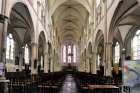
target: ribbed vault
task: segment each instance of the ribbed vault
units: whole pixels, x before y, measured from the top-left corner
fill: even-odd
[[[93,0],[60,0],[62,1],[58,0],[48,0],[49,4],[49,11],[52,16],[53,25],[56,31],[57,31],[57,35],[60,39],[60,42],[62,42],[66,40],[70,40],[70,39],[75,42],[78,42],[82,33],[86,27],[88,20],[88,18],[90,14],[92,3],[90,2]],[[50,6],[54,5],[53,6],[53,7]]]

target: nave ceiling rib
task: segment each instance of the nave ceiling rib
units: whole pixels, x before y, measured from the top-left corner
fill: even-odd
[[[89,14],[89,12],[82,3],[80,3],[84,1],[81,0],[81,2],[80,1],[74,0],[61,0],[66,2],[61,3],[56,9],[52,16],[53,24],[56,29],[57,27],[57,32],[59,37],[61,37],[61,40],[69,40],[71,36],[71,39],[76,42],[78,42],[81,36],[82,30],[83,32],[83,26],[85,29],[88,19],[87,21]],[[52,1],[56,3],[56,2],[60,0],[55,0],[57,1]],[[88,2],[87,0],[86,3]],[[56,7],[55,5],[54,7]]]

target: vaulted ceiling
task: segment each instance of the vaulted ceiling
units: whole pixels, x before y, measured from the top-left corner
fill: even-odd
[[[23,44],[31,41],[31,32],[29,31],[33,31],[33,26],[31,18],[29,14],[29,12],[26,6],[21,3],[17,3],[12,9],[10,16],[10,20],[8,21],[10,21],[8,27],[8,33],[12,33],[15,37],[17,39],[18,43],[22,43]]]
[[[48,0],[49,6],[49,14],[51,15],[52,19],[53,25],[57,34],[58,38],[60,38],[61,41],[59,42],[62,42],[66,40],[71,40],[75,42],[79,42],[78,41],[87,24],[89,16],[92,10],[92,5],[94,0]]]

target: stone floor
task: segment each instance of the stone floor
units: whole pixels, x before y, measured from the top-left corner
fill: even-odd
[[[71,76],[73,75],[68,74],[70,75],[67,75],[62,87],[62,88],[60,92],[61,93],[78,93],[77,87],[76,86],[76,82],[75,82],[73,77]]]

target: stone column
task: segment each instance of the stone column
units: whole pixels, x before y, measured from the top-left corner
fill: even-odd
[[[121,52],[122,54],[121,59],[122,59],[121,63],[123,64],[121,64],[123,68],[123,66],[125,61],[126,55],[126,49],[124,48],[122,48]]]
[[[7,6],[6,0],[2,0],[2,7],[1,5],[2,8],[0,16],[0,61],[1,67],[0,68],[1,72],[0,79],[0,85],[1,93],[8,93],[8,82],[10,81],[6,80],[5,75],[5,71],[6,57],[6,42],[7,34],[8,22],[8,18],[6,15],[5,17]]]
[[[57,70],[57,66],[56,68],[57,64],[56,57],[56,53],[54,51],[53,60],[53,71],[55,72]]]
[[[51,55],[49,53],[48,60],[48,72],[51,72]]]
[[[0,22],[0,62],[2,62],[2,45],[3,43],[2,36],[3,32],[2,34],[3,30],[3,23]]]
[[[23,61],[24,55],[24,51],[23,53],[24,49],[25,48],[21,48],[20,50],[19,57],[19,71],[22,71]]]
[[[3,71],[5,71],[6,57],[6,41],[7,35],[8,21],[8,17],[4,16],[5,15],[0,15],[0,30],[1,34],[0,32],[1,36],[0,39],[1,37],[1,42],[0,40],[1,44],[0,55],[0,63],[3,63],[4,64],[4,68]],[[0,75],[0,79],[6,79],[4,78],[5,76],[5,72],[2,73],[2,78]]]
[[[111,63],[112,59],[112,43],[107,43],[106,46],[106,52],[107,50],[106,55],[105,69],[105,75],[107,76],[111,76],[111,67],[112,61]]]
[[[78,64],[78,71],[82,71],[83,73],[84,69],[84,63],[83,58],[83,54],[80,55],[80,60]]]
[[[53,54],[51,54],[50,57],[50,72],[53,72],[53,64],[54,66],[53,59]]]
[[[59,71],[60,69],[60,65],[58,57],[58,55],[59,54],[55,53],[55,57],[54,58],[55,62],[54,69],[55,67],[55,71]]]
[[[48,71],[48,53],[45,49],[44,58],[44,72],[47,73]]]
[[[86,73],[87,71],[87,66],[86,62],[87,64],[86,59],[86,55],[84,55],[84,63],[85,67],[84,65],[85,71]]]
[[[104,17],[105,15],[104,20],[105,18],[104,23],[104,29],[105,33],[104,44],[104,63],[103,61],[104,65],[103,63],[104,67],[104,75],[109,76],[111,75],[111,71],[110,73],[111,69],[111,59],[110,61],[111,57],[110,59],[111,54],[110,53],[112,52],[110,48],[111,47],[108,41],[108,35],[107,22],[107,0],[103,0],[104,5],[103,9],[104,7]]]
[[[124,83],[124,79],[123,75],[124,71],[124,65],[126,54],[126,49],[124,48],[122,48],[121,52],[122,54],[121,59],[122,59],[121,63],[122,67],[122,84],[121,89],[122,87],[121,92],[122,93],[124,93],[124,85],[123,87]]]
[[[55,67],[55,55],[54,50],[51,58],[52,60],[51,64],[52,62],[52,66],[51,69],[52,67],[52,72],[54,72],[54,67],[55,69],[54,65]]]
[[[96,52],[93,52],[92,57],[92,73],[95,74],[98,72],[95,70],[97,70],[96,67]]]
[[[57,65],[56,56],[56,52],[54,50],[53,59],[53,71],[57,70],[56,69],[55,65],[56,66]]]
[[[85,72],[85,63],[84,54],[82,54],[82,58],[81,56],[82,60],[81,63],[82,67],[81,71]]]
[[[89,60],[86,56],[86,72],[89,72]]]
[[[37,63],[38,65],[37,54],[38,47],[37,43],[31,43],[31,73],[33,74],[37,74]]]
[[[90,53],[88,53],[88,62],[89,60],[88,64],[89,72],[92,73],[92,54]]]
[[[89,59],[89,64],[90,68],[89,66],[90,72],[91,74],[92,72],[92,68],[93,70],[92,63],[91,56]]]

